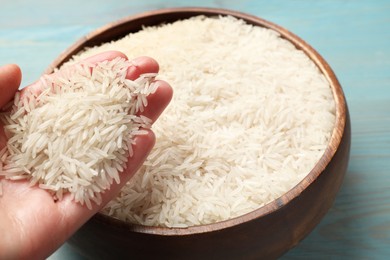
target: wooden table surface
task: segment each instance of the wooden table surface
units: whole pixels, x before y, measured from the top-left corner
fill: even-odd
[[[26,85],[37,79],[44,70],[59,54],[83,35],[105,24],[136,13],[167,7],[196,6],[228,8],[249,13],[274,22],[290,30],[311,44],[331,65],[343,86],[351,114],[352,128],[352,148],[349,168],[345,180],[334,205],[316,229],[295,248],[288,252],[282,259],[390,259],[390,1],[382,0],[352,1],[342,0],[313,1],[223,0],[208,1],[204,0],[133,1],[109,0],[79,1],[73,0],[60,1],[44,0],[27,1],[13,0],[0,0],[0,65],[8,63],[16,63],[20,65],[24,74],[22,84]],[[49,258],[50,260],[63,259],[84,259],[65,244]]]

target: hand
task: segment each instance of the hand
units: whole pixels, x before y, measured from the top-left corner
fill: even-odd
[[[71,200],[69,196],[65,196],[61,201],[55,202],[48,192],[37,187],[29,187],[28,181],[13,181],[0,179],[2,185],[3,193],[0,197],[0,259],[45,259],[59,247],[80,227],[118,193],[121,188],[140,167],[153,147],[155,140],[153,132],[149,130],[149,134],[136,137],[136,143],[133,148],[134,154],[129,160],[127,169],[120,175],[121,181],[119,185],[115,183],[102,195],[103,201],[101,205],[93,204],[92,211]],[[19,86],[21,78],[20,69],[15,65],[8,65],[0,68],[0,109],[12,99]],[[148,97],[148,105],[142,114],[154,122],[167,106],[172,96],[172,88],[165,82],[157,80],[158,90]],[[128,68],[127,79],[136,79],[140,74],[158,72],[159,66],[152,58],[140,57],[133,61],[135,65]],[[126,58],[125,54],[118,52],[106,52],[87,59],[91,62],[95,62],[113,59],[118,56]],[[0,124],[0,151],[7,142],[3,128]],[[40,86],[38,82],[26,87],[32,90],[39,91]]]

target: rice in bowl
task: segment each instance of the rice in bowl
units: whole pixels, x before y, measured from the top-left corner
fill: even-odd
[[[242,20],[228,16],[212,17],[197,16],[192,18],[154,27],[149,27],[118,40],[85,50],[73,57],[75,61],[108,49],[123,51],[130,59],[143,55],[151,56],[160,63],[160,74],[158,78],[168,81],[174,89],[174,96],[170,105],[153,127],[157,139],[157,143],[142,168],[122,190],[118,197],[107,205],[103,213],[128,222],[152,226],[183,227],[213,223],[236,217],[254,210],[278,198],[299,183],[309,172],[324,153],[335,123],[335,107],[334,98],[328,82],[308,56],[273,30],[247,24]]]

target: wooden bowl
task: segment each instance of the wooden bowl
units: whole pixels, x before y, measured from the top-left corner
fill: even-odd
[[[340,187],[347,168],[349,157],[351,132],[349,115],[343,91],[333,71],[323,58],[311,47],[304,41],[285,29],[268,21],[246,14],[228,10],[205,8],[176,8],[149,12],[123,19],[99,29],[84,37],[59,56],[50,66],[46,72],[51,72],[85,47],[92,46],[118,39],[129,33],[139,31],[143,26],[149,26],[176,21],[198,15],[212,16],[219,15],[230,15],[242,19],[251,24],[272,29],[279,32],[282,36],[307,54],[319,68],[329,82],[333,93],[336,105],[336,123],[328,146],[323,156],[307,176],[296,186],[281,197],[270,203],[254,211],[236,218],[213,224],[181,228],[150,227],[125,223],[99,213],[88,222],[68,241],[84,255],[94,259],[265,259],[276,258],[294,246],[307,235],[319,222],[331,206]]]

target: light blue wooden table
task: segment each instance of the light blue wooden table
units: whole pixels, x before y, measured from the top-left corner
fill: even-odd
[[[17,63],[23,68],[23,86],[36,80],[46,67],[66,48],[83,35],[105,24],[126,16],[141,12],[165,7],[194,6],[220,7],[247,12],[274,22],[292,31],[311,44],[332,66],[344,89],[350,110],[352,123],[352,147],[350,164],[344,183],[333,207],[314,231],[295,248],[286,254],[282,259],[390,259],[390,1],[381,0],[353,1],[330,0],[324,1],[273,1],[227,0],[209,1],[203,0],[135,1],[107,0],[82,1],[70,0],[65,1],[39,0],[32,1],[0,0],[0,64]],[[50,260],[71,259],[84,259],[65,245],[49,258]]]

